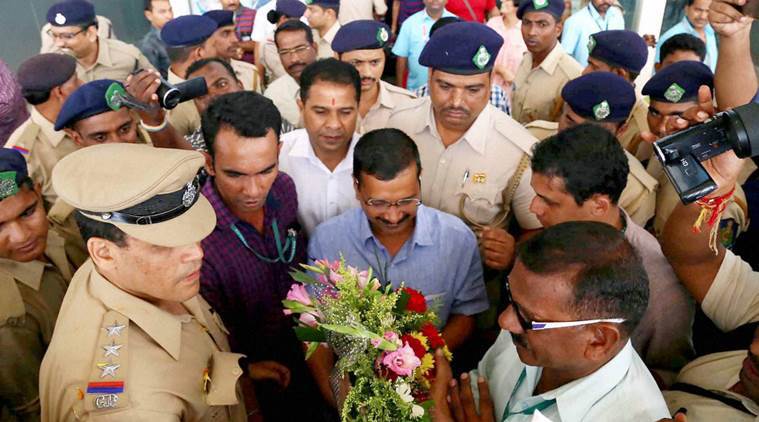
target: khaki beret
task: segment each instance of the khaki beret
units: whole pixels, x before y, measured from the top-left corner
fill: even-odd
[[[117,143],[98,145],[81,149],[65,157],[54,167],[52,179],[53,186],[60,198],[74,207],[83,215],[94,220],[112,224],[131,236],[154,245],[172,247],[187,245],[198,242],[211,233],[216,223],[215,211],[200,192],[199,170],[204,166],[204,156],[196,151],[158,148],[136,144]]]

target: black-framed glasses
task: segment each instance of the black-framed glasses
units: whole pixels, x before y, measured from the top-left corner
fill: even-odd
[[[367,200],[366,199],[365,204],[371,208],[376,211],[386,211],[394,206],[398,208],[417,207],[421,205],[422,201],[418,198],[408,198],[402,199],[395,201],[390,201],[382,199],[377,199],[371,198]]]
[[[609,318],[585,320],[556,322],[543,322],[531,321],[523,315],[519,306],[513,299],[508,280],[505,284],[505,289],[506,297],[509,303],[508,306],[514,307],[513,308],[521,328],[525,331],[534,331],[581,326],[604,322],[613,323],[621,323],[625,322],[625,318]]]
[[[78,35],[86,31],[86,29],[81,29],[78,31],[71,33],[66,33],[56,34],[51,30],[53,29],[48,29],[46,33],[47,33],[47,35],[54,39],[71,40],[77,36]]]

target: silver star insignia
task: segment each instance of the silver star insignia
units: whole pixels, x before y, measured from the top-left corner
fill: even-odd
[[[108,337],[120,336],[121,332],[127,326],[123,325],[118,325],[116,321],[114,321],[114,323],[110,326],[108,326],[104,328],[107,332]]]
[[[112,344],[103,346],[103,348],[105,351],[104,357],[114,356],[118,357],[119,355],[119,349],[120,349],[124,346],[115,344],[115,342],[112,342]]]
[[[97,366],[102,372],[100,376],[100,378],[105,378],[103,377],[110,376],[114,377],[116,376],[115,371],[120,368],[120,364],[106,363],[98,363]]]

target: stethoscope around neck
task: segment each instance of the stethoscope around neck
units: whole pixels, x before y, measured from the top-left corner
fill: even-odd
[[[297,231],[291,228],[287,230],[287,235],[283,244],[280,234],[277,219],[274,218],[271,225],[277,251],[277,256],[273,258],[262,254],[258,252],[250,246],[234,223],[230,224],[230,228],[246,249],[253,253],[257,258],[267,263],[273,264],[280,263],[288,264],[292,262],[295,256],[297,241]]]

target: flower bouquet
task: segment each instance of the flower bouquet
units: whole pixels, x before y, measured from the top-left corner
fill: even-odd
[[[432,404],[429,393],[430,383],[435,374],[434,352],[441,348],[449,361],[451,355],[434,323],[436,316],[427,306],[424,296],[418,291],[405,287],[394,289],[389,285],[383,288],[370,271],[360,271],[341,262],[317,261],[314,266],[302,266],[309,272],[297,271],[292,273],[295,282],[283,302],[286,314],[298,315],[297,337],[308,345],[307,357],[311,355],[321,343],[326,343],[338,356],[335,369],[341,380],[345,373],[352,384],[342,406],[342,419],[348,421],[429,421]]]

